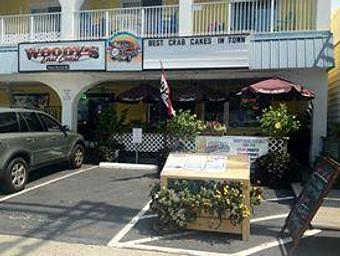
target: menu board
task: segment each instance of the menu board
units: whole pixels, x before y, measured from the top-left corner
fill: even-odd
[[[304,233],[306,231],[315,215],[322,204],[324,197],[326,197],[334,182],[340,170],[340,165],[330,159],[325,158],[321,158],[317,164],[314,172],[308,183],[305,186],[289,215],[287,219],[286,218],[286,223],[282,231],[283,231],[287,228],[291,236],[294,240],[294,244],[297,245]]]

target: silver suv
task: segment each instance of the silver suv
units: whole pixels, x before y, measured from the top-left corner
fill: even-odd
[[[6,192],[13,193],[23,190],[27,182],[29,171],[45,166],[65,161],[68,161],[72,168],[80,168],[83,164],[85,152],[85,144],[82,136],[69,130],[47,114],[39,111],[9,108],[0,108],[0,185]]]

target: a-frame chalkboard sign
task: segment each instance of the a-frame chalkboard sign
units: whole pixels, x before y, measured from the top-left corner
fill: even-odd
[[[329,158],[322,157],[318,160],[313,174],[309,181],[305,186],[292,209],[281,232],[282,234],[287,228],[290,235],[293,239],[294,245],[293,249],[297,247],[304,233],[310,226],[312,220],[316,214],[318,210],[322,204],[325,197],[326,197],[335,181],[340,171],[340,165],[336,162]]]

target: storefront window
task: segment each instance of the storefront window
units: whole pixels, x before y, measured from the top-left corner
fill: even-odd
[[[206,102],[205,105],[205,121],[217,121],[221,123],[224,123],[225,121],[224,102]]]
[[[257,120],[261,113],[261,108],[259,103],[257,99],[256,98],[248,99],[235,98],[231,100],[230,105],[230,124],[228,124],[232,127],[258,127],[259,125]]]

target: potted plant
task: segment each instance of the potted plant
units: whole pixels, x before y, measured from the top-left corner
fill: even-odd
[[[121,133],[125,131],[126,115],[126,111],[122,111],[119,116],[115,108],[112,104],[103,109],[99,119],[99,123],[97,129],[98,142],[96,152],[98,155],[99,161],[103,161],[112,162],[118,159],[119,153],[123,148],[123,147],[120,143],[113,139],[113,133]]]

